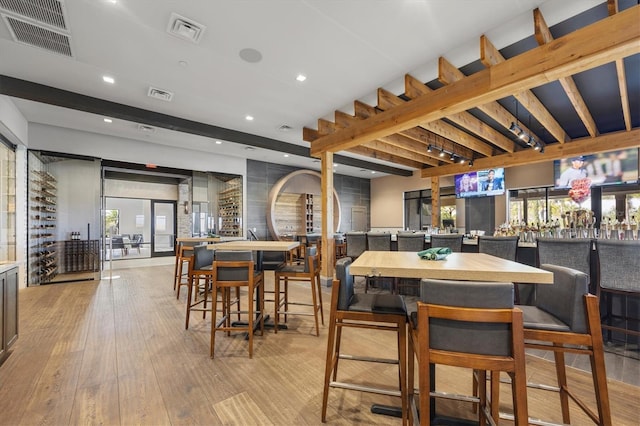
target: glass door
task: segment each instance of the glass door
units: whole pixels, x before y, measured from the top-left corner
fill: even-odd
[[[151,200],[152,228],[152,250],[151,257],[168,256],[172,256],[176,253],[174,245],[176,236],[176,209],[177,205],[175,201],[161,201]]]

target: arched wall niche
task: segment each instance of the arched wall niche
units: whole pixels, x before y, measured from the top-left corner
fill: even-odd
[[[274,240],[287,239],[297,235],[303,235],[307,233],[320,233],[322,225],[321,173],[310,170],[297,170],[285,176],[275,184],[269,194],[267,216],[267,222],[270,234]],[[333,188],[334,233],[340,228],[341,216],[341,209],[338,195]]]

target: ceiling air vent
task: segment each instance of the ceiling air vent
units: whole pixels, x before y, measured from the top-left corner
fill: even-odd
[[[11,16],[2,15],[15,41],[47,50],[51,52],[71,57],[74,56],[72,54],[69,36],[25,21]]]
[[[173,94],[173,93],[160,89],[152,87],[149,87],[148,94],[148,96],[154,98],[169,102],[170,101],[172,100]]]
[[[139,130],[144,133],[149,134],[154,133],[156,130],[156,128],[152,126],[141,124],[139,124],[138,127]]]
[[[203,25],[172,12],[167,29],[167,32],[177,37],[190,41],[194,43],[198,43],[206,27]]]
[[[60,30],[68,31],[65,15],[64,2],[56,0],[0,0],[0,9],[10,14],[14,14],[35,21],[39,22]]]

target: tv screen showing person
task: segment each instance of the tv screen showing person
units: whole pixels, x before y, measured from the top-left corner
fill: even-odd
[[[589,186],[595,186],[617,184],[628,182],[637,182],[638,178],[638,148],[630,148],[621,150],[611,151],[588,155],[578,155],[557,160],[554,160],[554,179],[556,188],[573,188],[572,182],[577,180],[583,183],[582,179],[589,179]]]
[[[489,192],[494,191],[504,191],[504,186],[502,173],[498,173],[497,169],[491,169],[486,172],[486,176],[481,181],[481,190]],[[501,168],[500,172],[504,171]]]
[[[587,171],[585,167],[585,158],[582,156],[577,156],[570,158],[570,166],[562,171],[558,179],[557,183],[557,187],[571,187],[572,182],[577,179],[583,179],[588,176]]]
[[[475,172],[471,172],[460,175],[456,175],[455,179],[456,191],[456,196],[463,197],[475,195],[477,192],[477,177]]]

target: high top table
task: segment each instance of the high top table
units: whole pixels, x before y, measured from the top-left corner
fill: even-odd
[[[444,260],[424,260],[419,257],[416,252],[378,251],[364,251],[350,266],[351,275],[408,278],[424,278],[458,280],[492,281],[549,284],[553,284],[553,273],[530,266],[482,253],[452,253]]]
[[[423,260],[415,252],[373,251],[364,251],[350,266],[350,274],[358,276],[369,276],[411,278],[425,278],[449,280],[463,280],[549,284],[553,284],[553,273],[523,264],[482,253],[452,253],[444,260]],[[402,417],[401,408],[375,404],[370,408],[373,413]],[[431,388],[435,389],[435,370],[431,364]],[[440,419],[451,422],[446,424],[475,424],[451,419]],[[431,399],[431,414],[435,416],[435,401]]]
[[[207,245],[209,249],[218,250],[227,250],[256,251],[256,269],[262,272],[263,268],[262,261],[264,251],[281,251],[279,252],[291,251],[300,246],[300,241],[275,241],[245,240],[238,240],[240,241],[219,242],[221,243]],[[266,323],[269,319],[269,315],[264,315],[265,327],[273,327],[272,323]],[[278,328],[281,329],[285,329],[287,325],[280,324]],[[246,324],[239,321],[237,321],[232,324],[244,325]],[[259,306],[259,301],[256,299],[256,305]]]

